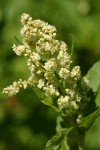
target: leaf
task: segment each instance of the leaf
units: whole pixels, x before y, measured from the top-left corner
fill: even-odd
[[[22,42],[15,36],[14,35],[15,41],[18,43],[16,44],[21,44],[22,46]]]
[[[72,33],[71,35],[72,41],[71,52],[71,56],[73,56],[74,50],[74,39]]]
[[[62,116],[67,116],[62,112],[64,111],[62,111],[58,108],[54,102],[54,100],[51,96],[47,96],[43,93],[45,92],[43,92],[39,89],[35,87],[33,89],[34,92],[41,101],[43,103],[46,105],[50,106],[52,108],[57,112],[61,113]]]
[[[61,116],[66,116],[66,115],[63,111],[58,108],[58,105],[57,107],[55,102],[57,102],[50,96],[49,96],[45,97],[45,98],[41,100],[44,104],[49,106],[57,112],[61,114]]]
[[[64,121],[61,116],[57,116],[57,118],[56,125],[57,123],[56,128],[56,132],[58,133],[62,128],[61,123]]]
[[[99,88],[100,84],[100,60],[93,65],[93,66],[88,72],[86,76],[87,77],[89,81],[89,85],[95,93],[96,92],[97,92]]]
[[[43,99],[46,97],[44,93],[40,90],[38,88],[34,87],[33,90],[35,94],[36,94],[38,98]]]
[[[64,137],[61,144],[61,150],[70,150],[70,149],[67,143],[67,136],[64,136]]]
[[[46,96],[48,97],[45,97],[42,101],[44,104],[49,106],[58,112],[60,112],[60,109],[54,105],[53,100],[54,99],[50,96]]]
[[[66,150],[68,150],[67,142],[65,142],[66,137],[64,137],[68,135],[68,134],[72,129],[72,127],[68,128],[61,129],[61,131],[55,135],[55,136],[51,138],[52,139],[48,141],[46,145],[45,150],[64,150],[64,147],[66,147]]]
[[[98,107],[99,105],[100,107],[100,86],[95,100],[95,101]]]
[[[100,115],[100,106],[96,111],[92,113],[88,116],[82,119],[81,122],[81,123],[79,127],[81,127],[87,129],[89,128]]]

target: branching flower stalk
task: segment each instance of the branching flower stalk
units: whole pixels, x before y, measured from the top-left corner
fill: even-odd
[[[26,80],[19,79],[19,81],[15,82],[11,85],[5,88],[4,87],[3,93],[7,94],[10,96],[12,96],[18,93],[21,88],[22,88],[26,89],[28,85],[30,85],[34,88],[38,89],[44,93],[46,97],[51,96],[55,105],[59,110],[59,111],[63,112],[64,116],[70,120],[69,123],[67,121],[66,124],[70,124],[71,126],[75,126],[80,123],[81,120],[84,116],[84,111],[89,99],[87,96],[88,86],[88,80],[84,77],[81,76],[81,71],[79,66],[74,66],[73,68],[72,59],[68,52],[68,48],[65,42],[64,41],[60,41],[56,39],[56,28],[53,26],[43,21],[39,20],[32,20],[32,19],[29,15],[24,13],[21,17],[22,28],[20,32],[20,33],[22,37],[22,43],[23,44],[19,45],[14,44],[12,47],[14,52],[19,56],[23,55],[26,59],[27,61],[27,65],[30,72],[30,77]]]

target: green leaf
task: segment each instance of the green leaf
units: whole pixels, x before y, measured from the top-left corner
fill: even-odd
[[[94,92],[97,92],[99,88],[100,84],[100,59],[98,62],[93,65],[93,66],[88,72],[86,76],[88,78],[90,87],[91,87]]]
[[[42,101],[44,104],[49,106],[58,112],[60,112],[60,109],[54,105],[53,100],[54,99],[50,96],[46,96],[48,97],[45,97]]]
[[[67,136],[64,136],[64,137],[61,143],[61,150],[70,150],[70,149],[67,143]]]
[[[71,56],[73,56],[74,48],[74,39],[72,34],[71,33],[72,41],[71,52]]]
[[[44,93],[40,90],[38,88],[34,87],[33,90],[35,94],[36,94],[39,99],[44,99],[46,97]]]
[[[62,128],[61,123],[62,122],[64,121],[62,117],[61,116],[57,116],[56,125],[57,123],[56,128],[56,130],[57,134]]]
[[[95,100],[97,106],[100,106],[100,86]]]
[[[67,146],[67,142],[65,141],[69,132],[72,130],[72,126],[71,128],[65,128],[60,130],[60,132],[55,135],[52,139],[48,141],[46,145],[45,150],[64,150],[65,146],[66,148],[66,150],[69,150],[69,147]]]
[[[61,114],[61,116],[66,116],[66,114],[63,114],[65,113],[61,110],[60,110],[58,106],[56,106],[56,102],[55,99],[54,99],[50,96],[49,96],[45,97],[45,98],[41,100],[44,104],[49,106],[57,112]]]
[[[53,101],[55,100],[50,96],[46,96],[44,93],[45,92],[43,92],[39,89],[35,87],[33,89],[34,92],[41,101],[43,103],[46,105],[47,105],[54,109],[56,112],[61,113],[62,116],[67,116],[62,112],[64,111],[61,111],[58,107],[58,105],[57,107],[55,102],[57,101]]]
[[[22,44],[22,42],[15,36],[14,35],[15,40],[17,43],[18,44]]]
[[[82,119],[81,122],[81,123],[79,127],[81,127],[87,129],[89,128],[100,115],[100,106],[96,111],[92,113],[88,116]]]

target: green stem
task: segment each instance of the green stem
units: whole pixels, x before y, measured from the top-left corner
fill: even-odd
[[[70,133],[68,136],[68,144],[70,148],[70,150],[84,150],[85,140],[85,133],[78,130],[79,129],[75,129],[71,132]]]
[[[79,132],[79,150],[84,150],[85,142],[85,133],[83,132]]]

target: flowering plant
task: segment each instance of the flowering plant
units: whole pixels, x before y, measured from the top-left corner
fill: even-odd
[[[7,94],[11,96],[19,92],[20,88],[26,89],[28,85],[32,86],[34,91],[44,104],[49,106],[59,113],[57,124],[57,133],[52,139],[47,142],[45,149],[48,150],[65,150],[69,149],[80,150],[84,148],[84,139],[86,131],[95,120],[100,114],[100,108],[97,108],[94,100],[92,100],[90,92],[91,92],[91,85],[89,82],[89,74],[83,78],[81,75],[81,71],[79,66],[73,66],[73,62],[70,54],[69,54],[67,46],[65,42],[56,39],[56,28],[43,21],[39,20],[33,20],[29,15],[24,13],[21,17],[22,28],[20,32],[22,37],[22,43],[19,45],[13,45],[12,47],[14,52],[19,56],[23,55],[26,59],[28,68],[30,72],[30,77],[26,80],[19,79],[19,81],[15,82],[11,85],[3,89],[3,93]],[[73,141],[73,135],[75,139]]]

